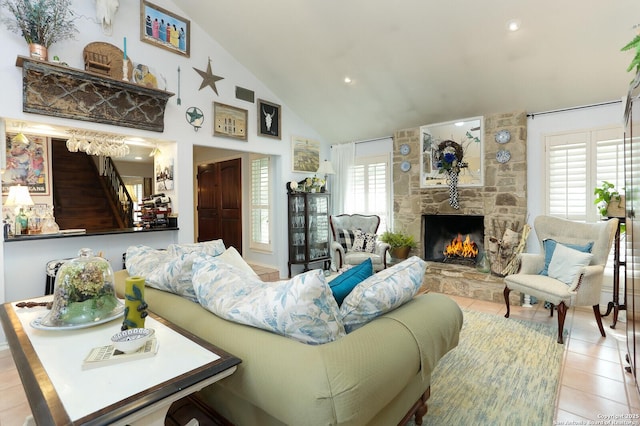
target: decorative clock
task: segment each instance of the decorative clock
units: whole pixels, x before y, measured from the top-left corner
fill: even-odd
[[[402,144],[400,147],[400,153],[403,155],[408,155],[410,152],[410,148],[408,144]]]
[[[498,131],[495,135],[495,140],[497,143],[504,144],[510,141],[511,135],[509,131],[505,129]]]
[[[505,149],[501,149],[497,151],[496,155],[496,159],[499,163],[503,164],[508,162],[511,158],[511,154],[509,150]]]

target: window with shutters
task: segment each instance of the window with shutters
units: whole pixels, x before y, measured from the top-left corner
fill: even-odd
[[[266,156],[251,155],[251,188],[250,192],[251,196],[251,207],[250,230],[251,239],[250,243],[250,247],[257,250],[272,251],[271,238],[271,224],[270,220],[271,210],[270,181],[270,158]]]
[[[624,161],[623,130],[621,126],[611,128],[587,130],[576,132],[547,135],[545,139],[547,172],[547,214],[578,221],[594,222],[600,220],[599,214],[594,202],[594,189],[604,181],[612,182],[618,190],[623,192],[624,184]]]
[[[390,214],[391,195],[390,172],[390,164],[389,157],[384,155],[377,156],[360,157],[356,159],[355,164],[351,170],[350,186],[345,204],[346,211],[350,213],[356,213],[370,215],[377,215],[382,219],[378,230],[380,233],[386,230],[390,225]]]
[[[547,173],[547,214],[576,221],[595,222],[602,219],[595,204],[594,189],[604,181],[611,182],[619,192],[624,193],[624,129],[618,126],[609,128],[586,130],[568,133],[552,134],[545,137]],[[605,271],[606,276],[610,277],[613,273],[613,247]],[[610,280],[605,279],[605,284],[610,285]]]

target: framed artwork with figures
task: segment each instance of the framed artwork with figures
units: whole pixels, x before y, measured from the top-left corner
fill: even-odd
[[[190,58],[190,21],[145,0],[141,0],[140,7],[140,37],[141,41],[152,44],[156,46]]]
[[[272,138],[281,139],[281,134],[280,130],[281,126],[281,106],[261,99],[258,99],[257,105],[258,135]]]
[[[6,133],[6,168],[2,178],[2,194],[8,194],[10,186],[20,185],[28,187],[30,195],[49,195],[50,191],[50,176],[48,160],[48,156],[49,138],[39,135],[23,134],[26,139],[18,138],[16,133]]]

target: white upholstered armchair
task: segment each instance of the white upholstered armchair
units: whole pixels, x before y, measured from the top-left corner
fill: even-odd
[[[365,233],[372,234],[376,234],[378,228],[380,223],[380,217],[376,215],[344,214],[330,216],[330,221],[333,238],[331,245],[331,250],[338,270],[345,265],[358,265],[367,259],[371,259],[375,271],[379,271],[387,267],[387,254],[390,248],[389,244],[381,242],[376,240],[375,245],[370,247],[371,251],[364,250],[354,249],[354,231],[359,230]]]
[[[518,273],[506,276],[504,294],[507,311],[505,318],[510,316],[509,293],[513,290],[536,297],[541,301],[547,301],[557,307],[558,315],[558,343],[563,343],[563,329],[567,308],[573,306],[592,306],[601,335],[606,337],[601,318],[599,307],[604,270],[618,225],[618,218],[596,223],[584,223],[548,216],[538,216],[533,223],[542,250],[542,254],[522,253],[521,258],[521,267]]]

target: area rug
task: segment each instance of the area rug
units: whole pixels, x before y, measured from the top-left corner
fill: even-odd
[[[428,402],[428,412],[423,419],[423,425],[435,426],[464,425],[553,425],[555,403],[565,346],[557,343],[557,332],[555,328],[546,325],[472,311],[464,310],[464,321],[459,345],[440,360],[432,376],[431,396]]]

